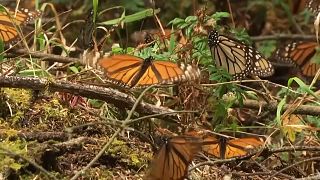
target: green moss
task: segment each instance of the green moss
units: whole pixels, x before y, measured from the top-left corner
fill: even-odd
[[[114,157],[120,158],[119,162],[123,162],[129,166],[131,166],[139,168],[145,164],[151,159],[152,159],[152,153],[148,153],[143,151],[138,147],[130,147],[126,142],[119,140],[115,139],[108,151],[108,154]]]
[[[33,108],[33,112],[34,111],[38,112],[34,119],[30,119],[37,128],[43,130],[43,129],[47,130],[52,129],[58,130],[56,129],[63,129],[67,126],[71,125],[67,123],[72,119],[69,117],[70,111],[66,108],[65,108],[60,104],[58,99],[54,98],[53,98],[49,101],[40,103],[36,103]]]
[[[140,165],[141,162],[138,156],[138,154],[131,154],[131,161],[133,165]]]
[[[17,171],[21,169],[21,167],[25,166],[27,164],[26,163],[22,161],[18,161],[11,157],[14,157],[14,154],[17,154],[21,156],[26,157],[27,155],[27,151],[26,144],[25,142],[20,140],[12,141],[5,140],[0,142],[0,147],[3,149],[0,149],[0,172],[4,172],[9,169],[11,169]]]
[[[8,118],[11,123],[12,121],[12,124],[16,124],[16,123],[20,122],[20,120],[24,118],[24,112],[21,110],[17,110],[13,115],[12,117]]]
[[[63,108],[63,107],[59,102],[57,99],[53,99],[49,102],[51,103],[43,104],[39,104],[40,107],[38,108],[43,108],[45,112],[46,119],[51,118],[66,118],[68,116],[69,112],[70,111],[66,108]]]
[[[20,119],[21,119],[21,114],[22,116],[24,110],[28,108],[31,96],[29,91],[21,89],[9,88],[3,88],[3,91],[1,91],[0,100],[0,116],[6,119],[7,118],[12,119],[14,123]]]
[[[8,95],[11,101],[19,106],[19,107],[24,108],[28,107],[29,103],[30,103],[31,95],[30,91],[28,90],[12,88],[4,88],[4,93]]]
[[[88,179],[101,179],[110,180],[114,179],[114,175],[112,170],[110,170],[103,168],[90,168],[83,177]]]

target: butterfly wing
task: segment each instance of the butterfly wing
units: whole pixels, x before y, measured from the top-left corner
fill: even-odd
[[[153,61],[152,57],[146,58],[144,61],[143,59],[128,55],[115,55],[110,57],[101,59],[99,62],[100,66],[105,70],[107,77],[121,85],[132,87],[134,86],[141,87],[157,84],[173,83],[174,82],[192,79],[196,79],[200,74],[199,68],[194,68],[189,65],[185,66],[184,64],[179,67],[179,65],[175,63],[167,61]]]
[[[183,67],[179,67],[179,65],[175,63],[167,61],[154,61],[148,68],[142,76],[137,84],[137,85],[142,86],[150,85],[155,84],[168,84],[179,81],[183,81],[183,80],[187,79],[185,73],[188,73],[188,71],[185,72],[183,68],[184,66]]]
[[[294,63],[296,63],[300,68],[302,75],[309,77],[314,77],[316,73],[320,67],[320,65],[313,62],[312,63],[312,58],[315,56],[316,52],[316,47],[319,45],[315,42],[302,42],[293,46],[292,50],[290,53],[290,57]]]
[[[250,68],[251,60],[247,58],[246,54],[245,47],[235,41],[224,36],[219,35],[217,31],[214,30],[209,33],[209,37],[208,38],[209,44],[213,58],[215,59],[215,63],[217,67],[220,67],[226,69],[230,74],[234,76],[235,79],[242,79],[246,77],[250,72]]]
[[[320,65],[313,62],[312,63],[312,58],[315,56],[316,52],[316,47],[319,45],[315,42],[306,42],[300,41],[302,42],[295,42],[289,43],[284,46],[278,48],[272,56],[273,59],[279,60],[288,63],[294,64],[299,67],[300,71],[301,71],[302,75],[309,77],[314,77],[317,71],[320,67]]]
[[[313,78],[316,74],[317,72],[320,68],[320,64],[318,64],[314,63],[310,61],[308,62],[303,66],[302,65],[301,71],[304,76],[311,77]]]
[[[308,61],[314,56],[316,52],[316,47],[319,45],[315,42],[302,42],[298,43],[292,43],[291,48],[292,49],[286,49],[288,50],[289,58],[295,63],[300,66],[305,64]]]
[[[140,58],[134,56],[126,55],[113,55],[113,56],[100,59],[99,61],[99,65],[103,68],[105,72],[107,77],[114,82],[121,85],[126,86],[134,86],[133,79],[134,81],[135,77],[140,70],[144,60]]]
[[[204,138],[204,145],[202,146],[202,150],[206,153],[221,159],[225,159],[243,156],[247,154],[249,151],[262,145],[263,143],[260,139],[254,138],[244,138],[228,140],[227,138],[223,137],[219,137],[219,139],[217,139],[211,136],[208,136]]]
[[[213,30],[209,34],[208,38],[209,46],[211,50],[211,53],[215,60],[216,66],[226,69],[232,76],[233,74],[235,80],[240,80],[251,74],[263,77],[271,76],[274,72],[273,67],[269,61],[262,57],[260,53],[252,48],[237,40],[227,37],[228,36],[219,35],[217,31]]]
[[[27,9],[21,9],[19,12],[18,10],[16,14],[15,11],[8,10],[9,14],[9,15],[5,12],[0,12],[0,39],[6,43],[14,41],[18,36],[18,31],[17,31],[15,26],[13,25],[20,26],[26,24],[31,21],[40,16],[42,12],[38,11],[30,11]]]
[[[80,34],[79,41],[81,45],[84,49],[92,48],[94,45],[94,38],[93,40],[94,33],[96,26],[95,22],[94,21],[94,13],[93,9],[90,9],[86,19],[85,21],[86,23],[80,31]]]
[[[262,145],[263,145],[263,141],[257,138],[250,137],[248,138],[244,138],[234,139],[227,141],[226,149],[225,153],[225,157],[226,159],[231,158],[244,156],[252,150],[257,148]]]
[[[171,138],[163,145],[153,161],[149,174],[147,175],[147,179],[162,180],[182,180],[187,174],[188,166],[194,157],[196,153],[201,150],[201,143],[199,139],[194,137],[184,136],[178,136]]]
[[[316,16],[320,11],[320,4],[319,0],[309,0],[308,4],[307,5],[308,9]]]
[[[205,152],[205,153],[216,157],[219,158],[221,157],[221,151],[220,147],[219,140],[211,136],[207,136],[203,138],[203,142],[202,151]]]
[[[260,53],[253,49],[249,48],[248,47],[248,51],[246,57],[250,57],[247,59],[252,59],[252,68],[251,73],[254,75],[261,77],[268,77],[274,74],[274,68],[270,62],[262,56],[261,55]]]
[[[226,145],[226,149],[224,155],[222,159],[227,159],[236,157],[240,157],[246,155],[248,152],[244,149],[241,148],[228,145]]]

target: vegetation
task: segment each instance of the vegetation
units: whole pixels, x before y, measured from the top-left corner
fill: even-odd
[[[6,41],[4,36],[0,36],[0,84],[0,179],[143,179],[149,169],[154,156],[162,146],[164,137],[184,136],[194,131],[226,138],[227,142],[215,142],[221,147],[227,148],[219,151],[217,157],[204,151],[194,158],[187,175],[191,179],[222,179],[230,177],[237,179],[278,179],[319,178],[320,164],[319,116],[320,112],[318,50],[309,57],[310,62],[314,62],[314,73],[310,77],[303,69],[308,62],[297,64],[274,60],[275,50],[293,41],[316,42],[315,15],[307,9],[305,1],[283,0],[231,1],[158,1],[150,3],[142,0],[102,1],[33,0],[27,3],[21,1],[18,8],[37,9],[41,11],[41,16],[34,14],[34,20],[27,25],[23,24],[16,30],[19,35],[15,41]],[[97,55],[108,56],[117,54],[129,54],[145,59],[152,55],[155,59],[193,65],[202,71],[199,79],[175,83],[171,85],[150,85],[140,88],[126,88],[112,81],[99,64]],[[235,81],[229,72],[216,66],[208,42],[208,34],[212,29],[256,49],[274,65],[275,72],[272,76],[264,78],[253,77],[240,81]],[[231,147],[232,138],[260,137],[262,144],[239,144]],[[1,2],[1,13],[17,7],[17,3]],[[244,154],[239,153],[241,148],[246,150]],[[225,159],[221,158],[220,153],[224,154]],[[146,42],[148,36],[152,37]]]

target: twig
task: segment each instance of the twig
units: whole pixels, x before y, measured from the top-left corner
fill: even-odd
[[[267,180],[271,179],[280,173],[286,170],[290,169],[290,168],[305,162],[317,160],[320,160],[320,157],[313,157],[311,158],[302,160],[295,163],[287,167],[282,169],[279,171],[275,173],[267,179]]]
[[[189,169],[189,172],[195,169],[205,165],[215,165],[219,163],[231,162],[233,160],[229,159],[225,159],[227,160],[221,160],[213,161],[209,160],[201,163],[196,164],[196,165]],[[271,171],[272,172],[262,172],[246,173],[231,172],[227,172],[238,176],[247,176],[264,175],[271,175],[275,173]],[[295,179],[290,176],[280,173],[279,175],[289,179]],[[219,169],[222,170],[224,169]]]
[[[234,29],[235,27],[235,23],[233,13],[230,2],[231,1],[227,0],[228,8],[228,9],[230,13],[232,23],[233,27]]]
[[[235,172],[231,172],[231,174],[239,176],[258,176],[256,175],[265,176],[269,176],[274,174],[275,172],[276,171],[273,171],[269,172],[259,172],[247,173]],[[282,173],[277,174],[291,180],[295,180],[296,178],[290,176]]]
[[[27,50],[23,49],[11,49],[8,54],[7,52],[5,55],[6,59],[7,58],[17,57],[18,54],[20,58],[22,54],[22,57],[30,57],[29,55],[31,55],[31,57],[37,58],[39,58],[44,61],[58,62],[63,63],[79,63],[85,65],[85,64],[81,62],[81,60],[77,58],[65,57],[57,55],[44,53],[36,52],[30,52],[30,54]]]
[[[276,34],[278,35],[274,35],[258,36],[252,37],[251,39],[256,42],[260,41],[269,40],[298,40],[315,41],[316,43],[316,36],[314,35],[309,35],[293,34]]]
[[[58,150],[62,152],[68,151],[71,151],[71,149],[78,148],[83,148],[83,145],[86,144],[96,144],[94,140],[90,138],[86,137],[76,137],[78,138],[71,139],[67,141],[54,144],[51,145],[56,149],[60,149]]]
[[[296,178],[296,180],[319,180],[320,179],[320,175],[318,172],[318,175],[306,177],[304,178]]]
[[[15,140],[18,138],[22,138],[26,140],[27,141],[33,141],[42,142],[50,140],[60,141],[64,141],[68,139],[69,135],[68,133],[62,132],[19,132],[14,136],[10,136],[9,139],[11,141]],[[0,139],[4,139],[7,138],[8,135],[4,132],[0,132]]]
[[[219,83],[207,84],[200,84],[203,86],[210,87],[214,87],[223,85],[228,84],[235,84],[237,85],[241,83],[253,83],[258,82],[258,83],[260,82],[265,83],[278,87],[284,88],[289,91],[297,94],[304,94],[299,92],[293,90],[293,89],[287,87],[280,84],[278,84],[271,82],[267,80],[243,80],[241,81],[232,81]]]
[[[276,148],[268,150],[266,148],[266,151],[270,154],[282,152],[299,151],[320,151],[320,146],[289,146],[291,147],[286,147]]]
[[[271,112],[276,112],[278,103],[276,102],[270,102],[268,103],[259,101],[251,100],[245,100],[242,105],[238,103],[236,103],[232,106],[235,107],[242,107],[259,110],[260,108],[266,110],[273,111]],[[320,115],[320,108],[319,106],[305,105],[300,105],[294,112],[294,114],[300,114],[317,116]],[[291,103],[286,105],[285,104],[283,110],[291,109],[290,108]]]

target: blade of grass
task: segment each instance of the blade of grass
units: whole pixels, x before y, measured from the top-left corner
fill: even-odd
[[[150,9],[146,9],[146,10],[138,12],[137,13],[125,16],[115,19],[107,21],[105,21],[98,24],[101,25],[114,25],[122,23],[128,23],[136,21],[138,21],[147,17],[154,16],[152,15],[156,14],[160,12],[160,9],[154,9],[156,10]]]

